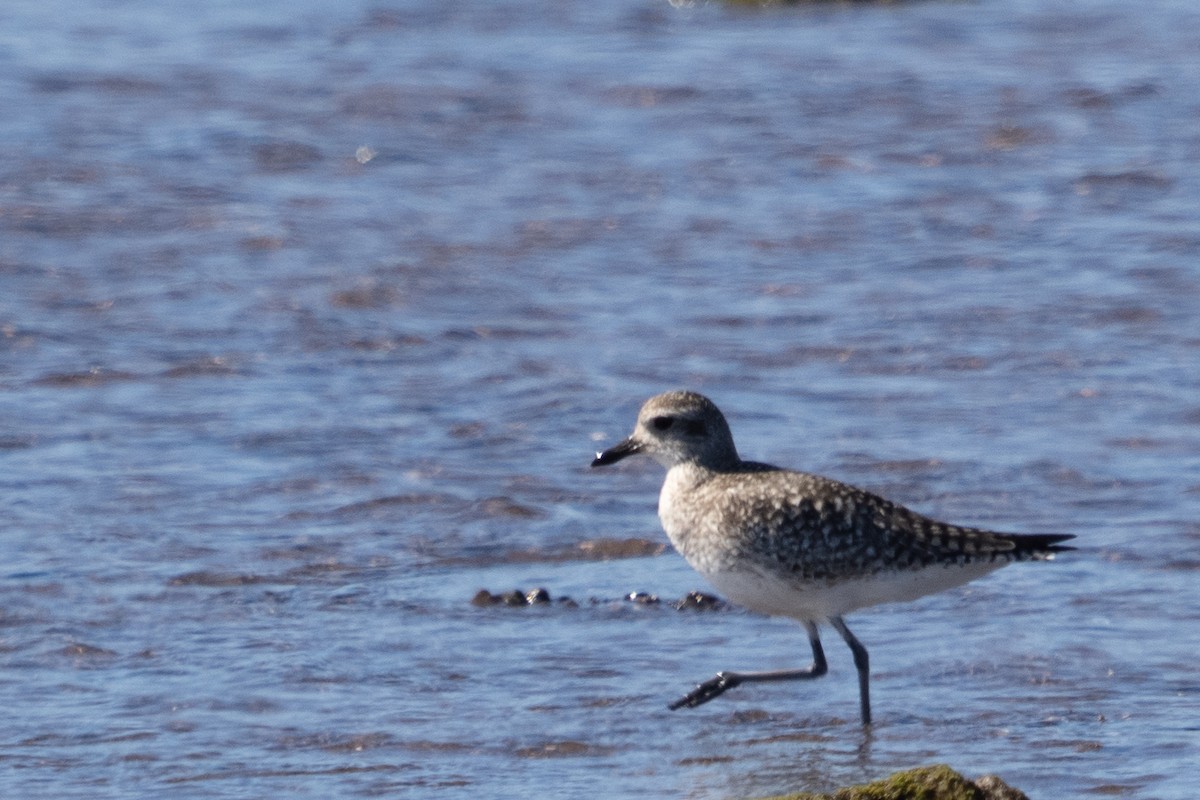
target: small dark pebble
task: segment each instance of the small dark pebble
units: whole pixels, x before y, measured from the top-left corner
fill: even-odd
[[[471,600],[471,604],[478,607],[484,607],[496,604],[496,597],[492,593],[485,589],[480,589]]]
[[[481,589],[472,597],[471,604],[480,607],[500,605],[515,607],[548,604],[552,602],[552,598],[547,589],[541,587],[527,591],[517,589],[502,593],[495,594],[485,589]],[[578,605],[568,597],[558,598],[559,603],[573,607]]]
[[[486,607],[502,605],[512,607],[521,607],[537,605],[557,604],[569,608],[578,608],[580,603],[569,597],[565,596],[554,598],[547,589],[540,587],[528,591],[517,589],[501,593],[493,593],[485,589],[480,589],[470,601],[473,606]],[[727,607],[726,602],[717,597],[697,591],[693,591],[683,598],[670,604],[675,609],[685,611],[698,611],[721,610]],[[624,601],[642,605],[661,605],[661,600],[657,595],[642,591],[634,591],[624,596]],[[606,605],[612,601],[592,597],[589,601],[591,605]]]
[[[725,602],[718,597],[697,591],[693,591],[674,604],[678,610],[695,610],[699,611],[712,610],[719,610],[726,607]]]
[[[501,597],[501,601],[504,605],[513,606],[523,606],[528,605],[525,593],[518,589],[504,593]]]

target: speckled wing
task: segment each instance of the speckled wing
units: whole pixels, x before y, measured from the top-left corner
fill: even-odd
[[[1055,552],[1070,549],[1055,544],[1073,537],[1066,535],[1016,535],[950,525],[933,520],[871,493],[821,476],[764,468],[752,477],[759,491],[746,492],[743,473],[741,491],[727,493],[724,528],[734,528],[742,520],[741,548],[768,562],[771,569],[782,569],[802,579],[819,580],[944,565],[1051,558]]]

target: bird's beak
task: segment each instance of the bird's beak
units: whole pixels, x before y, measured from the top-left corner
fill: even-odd
[[[631,436],[616,445],[597,454],[591,463],[591,467],[610,465],[641,451],[642,445]]]

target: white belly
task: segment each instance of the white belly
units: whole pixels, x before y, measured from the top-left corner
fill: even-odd
[[[868,576],[829,581],[789,581],[784,576],[743,570],[721,571],[705,574],[710,583],[731,602],[760,613],[813,621],[824,620],[862,608],[884,603],[909,601],[965,584],[1004,565],[1003,561],[989,563],[978,563],[965,566],[934,566],[912,571],[883,572]]]

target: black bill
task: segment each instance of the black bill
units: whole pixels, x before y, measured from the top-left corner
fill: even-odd
[[[592,467],[602,466],[612,464],[639,452],[641,448],[640,444],[631,437],[597,454],[591,464]]]

